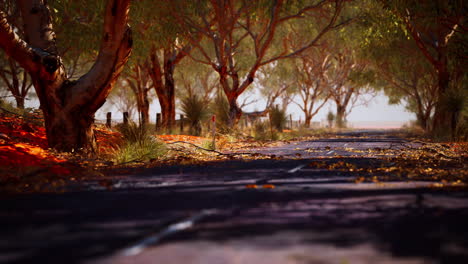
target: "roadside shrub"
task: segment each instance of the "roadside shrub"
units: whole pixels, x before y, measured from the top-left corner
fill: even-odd
[[[287,116],[285,111],[277,106],[274,106],[269,112],[270,121],[273,128],[279,131],[280,132],[282,132],[287,123]]]
[[[329,111],[327,115],[328,126],[330,129],[333,128],[333,123],[335,119],[335,116],[333,112]]]
[[[190,135],[200,136],[202,128],[201,127],[201,123],[209,117],[209,111],[206,106],[205,102],[198,96],[187,96],[181,100],[181,109],[189,124],[190,128]]]
[[[148,137],[138,142],[132,142],[126,141],[115,153],[113,159],[118,164],[133,162],[146,162],[154,160],[159,158],[165,155],[167,151],[165,144],[159,141],[154,138]]]
[[[128,125],[120,125],[116,127],[122,134],[125,142],[116,150],[113,156],[113,160],[117,163],[142,162],[150,161],[158,158],[166,154],[167,150],[164,143],[159,141],[151,134],[151,130],[145,126],[139,126],[131,121]]]
[[[252,135],[255,140],[261,141],[272,140],[277,140],[278,138],[278,134],[276,130],[270,129],[270,124],[267,123],[269,122],[263,122],[259,121],[254,124],[253,129],[253,135]]]
[[[140,126],[133,122],[129,122],[127,125],[123,124],[120,124],[114,127],[123,135],[124,140],[127,142],[140,142],[144,141],[149,137],[151,136],[151,132],[152,132],[149,126]]]
[[[206,140],[202,142],[202,146],[200,147],[210,150],[215,150],[215,145],[214,145],[212,140]]]

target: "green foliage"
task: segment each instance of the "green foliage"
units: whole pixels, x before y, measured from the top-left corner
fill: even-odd
[[[167,153],[167,150],[164,143],[160,142],[150,133],[150,129],[147,127],[141,127],[132,122],[127,125],[119,125],[118,129],[122,134],[124,138],[124,144],[113,154],[113,160],[118,163],[141,162],[147,162],[159,158]]]
[[[125,141],[133,143],[143,141],[147,139],[148,137],[152,137],[150,127],[140,126],[133,122],[128,122],[130,123],[126,125],[124,124],[120,124],[116,126],[116,129],[122,134]]]
[[[103,17],[106,1],[96,1],[88,0],[82,1],[64,0],[58,1],[49,1],[49,5],[51,12],[53,21],[54,29],[57,34],[57,43],[66,66],[71,65],[77,60],[89,61],[96,57],[98,52],[102,36]],[[92,65],[80,65],[86,68]]]
[[[201,123],[209,117],[209,111],[207,107],[205,102],[197,95],[187,96],[181,100],[181,109],[185,117],[188,121],[190,126],[190,134],[198,136],[201,134]]]
[[[202,146],[200,147],[210,150],[215,150],[215,145],[214,145],[212,140],[206,140],[202,142]]]
[[[281,137],[277,130],[272,128],[270,122],[268,121],[258,121],[256,122],[255,122],[252,128],[252,135],[254,139],[258,141],[277,140]]]
[[[285,127],[287,123],[287,117],[286,112],[285,110],[278,107],[278,106],[274,106],[269,112],[270,121],[273,128],[281,132],[282,132]]]
[[[269,139],[271,135],[269,127],[269,124],[266,122],[257,121],[253,126],[253,136],[255,140],[264,141],[265,141]]]
[[[138,142],[127,142],[122,146],[114,153],[113,160],[118,164],[133,162],[146,162],[154,160],[159,158],[163,156],[168,152],[163,142],[158,141],[154,138],[148,137]]]

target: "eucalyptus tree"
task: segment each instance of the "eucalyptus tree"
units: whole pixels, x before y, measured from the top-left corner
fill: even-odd
[[[400,103],[402,100],[406,102],[406,108],[415,114],[419,125],[427,132],[431,132],[433,115],[438,98],[437,85],[437,77],[431,66],[418,51],[416,46],[413,41],[405,37],[402,31],[389,26],[390,30],[385,33],[385,41],[379,40],[370,40],[368,44],[362,50],[371,61],[375,72],[382,81],[381,85],[384,89],[386,95],[390,97],[389,103]]]
[[[199,64],[191,60],[184,60],[179,66],[175,74],[175,79],[179,80],[176,90],[176,96],[180,99],[187,97],[193,97],[198,96],[205,105],[210,103],[215,96],[219,88],[219,82],[217,74],[208,66]]]
[[[203,36],[203,41],[199,42],[193,36],[199,35],[189,35],[188,41],[196,48],[197,52],[189,55],[193,60],[210,66],[218,73],[220,85],[227,98],[229,105],[229,122],[231,126],[235,125],[241,116],[242,111],[238,104],[237,99],[254,82],[257,72],[261,67],[281,59],[289,58],[299,55],[306,50],[312,47],[327,33],[340,25],[340,14],[344,5],[344,0],[297,1],[291,2],[280,0],[271,1],[263,0],[252,1],[244,0],[198,0],[194,1],[178,0],[172,6],[173,12],[179,23],[187,26],[190,30]],[[306,34],[310,37],[297,49],[292,49],[283,42],[278,32],[283,27],[292,27],[291,22],[298,21],[319,24],[319,30]],[[301,22],[294,25],[300,27]],[[182,9],[186,12],[176,12]]]
[[[281,104],[281,110],[286,112],[289,105],[293,100],[296,89],[295,80],[293,72],[293,58],[272,63],[259,69],[257,76],[258,80],[253,86],[258,87],[261,96],[266,99],[265,109],[268,110],[279,103]]]
[[[448,1],[443,0],[425,1],[419,1],[415,0],[407,1],[398,1],[380,0],[380,2],[398,18],[398,22],[403,24],[405,30],[417,46],[420,52],[433,67],[437,77],[437,90],[438,98],[435,109],[433,121],[434,135],[439,136],[444,136],[441,134],[453,134],[459,120],[455,117],[461,112],[461,107],[454,109],[448,99],[453,91],[449,91],[453,85],[452,82],[457,78],[456,74],[460,69],[456,67],[457,63],[451,62],[450,59],[466,61],[466,57],[452,57],[450,53],[453,45],[460,45],[458,42],[466,49],[467,39],[462,37],[467,34],[467,22],[466,15],[468,8],[467,2],[462,0]],[[453,133],[445,133],[449,130]],[[456,102],[459,99],[455,96]]]
[[[10,95],[6,97],[13,97],[16,103],[16,108],[24,109],[25,105],[26,96],[27,96],[32,86],[28,73],[14,61],[11,57],[3,56],[3,54],[0,54],[0,77],[3,82],[4,86]]]
[[[320,111],[333,94],[330,90],[330,82],[328,72],[332,65],[332,56],[324,49],[318,49],[310,50],[298,58],[296,64],[296,70],[295,72],[297,77],[298,95],[301,101],[296,103],[301,110],[304,114],[305,127],[310,127],[312,118]]]
[[[338,128],[342,128],[346,126],[346,118],[349,112],[356,104],[359,98],[363,94],[363,90],[360,85],[353,83],[350,79],[351,74],[354,72],[358,72],[364,70],[364,65],[357,62],[350,49],[343,48],[341,51],[335,51],[331,61],[332,65],[327,73],[330,80],[329,91],[331,100],[335,103],[336,109],[335,123]]]
[[[155,89],[161,109],[162,117],[161,123],[164,128],[169,131],[175,126],[176,103],[176,81],[174,74],[177,66],[182,60],[191,50],[191,44],[186,40],[186,36],[191,33],[187,28],[182,25],[177,23],[174,12],[182,12],[182,10],[174,10],[170,7],[176,4],[171,1],[156,1],[144,0],[133,3],[132,14],[133,19],[132,24],[135,29],[135,51],[130,62],[131,65],[139,65],[143,71],[140,74],[141,78],[148,74],[151,79],[153,88]],[[141,94],[136,97],[144,97],[147,95]],[[194,40],[198,37],[193,36]]]
[[[22,38],[12,27],[4,10],[0,10],[0,47],[30,74],[35,90],[40,102],[40,107],[44,115],[46,132],[49,146],[61,151],[96,150],[96,144],[93,128],[95,112],[102,106],[106,99],[128,58],[132,48],[132,38],[131,31],[127,23],[130,0],[108,0],[104,9],[103,33],[100,47],[95,62],[88,72],[76,80],[70,80],[67,74],[59,48],[53,24],[53,17],[47,1],[39,0],[19,0],[17,3],[20,11],[22,22]]]
[[[140,125],[145,127],[149,122],[149,110],[152,97],[149,97],[149,93],[153,86],[152,85],[149,75],[140,64],[135,64],[130,67],[130,72],[125,75],[125,80],[134,95],[135,100],[136,98],[136,103]]]
[[[25,105],[25,99],[32,86],[30,79],[27,72],[21,67],[18,64],[14,59],[9,56],[4,54],[0,54],[0,77],[6,89],[10,95],[9,96],[13,97],[15,101],[18,108],[23,109]],[[0,2],[0,7],[4,12],[13,29],[20,34],[21,32],[18,30],[21,23],[20,18],[20,12],[18,7],[15,2],[7,1]]]
[[[137,99],[135,94],[126,82],[128,80],[122,79],[124,78],[119,78],[114,87],[108,96],[107,100],[111,104],[107,104],[103,107],[108,107],[110,108],[115,107],[119,113],[123,113],[127,112],[130,117],[134,117],[136,113],[139,113],[137,107],[136,103]]]

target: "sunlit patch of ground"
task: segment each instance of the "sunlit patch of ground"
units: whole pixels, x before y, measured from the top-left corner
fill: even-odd
[[[202,145],[204,142],[210,140],[207,138],[202,137],[187,135],[157,135],[156,137],[166,143],[171,143],[179,141],[182,141],[191,143],[199,145]]]
[[[49,191],[55,191],[59,186],[63,185],[68,181],[75,181],[87,171],[84,164],[85,162],[75,155],[70,153],[58,153],[48,148],[46,135],[44,127],[39,124],[43,121],[38,117],[32,117],[32,119],[26,119],[20,116],[7,116],[2,114],[0,117],[0,184],[8,191],[14,192]],[[96,132],[99,151],[103,153],[112,153],[121,141],[121,134],[104,129],[97,128]]]

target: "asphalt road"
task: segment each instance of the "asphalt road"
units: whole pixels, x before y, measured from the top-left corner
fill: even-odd
[[[266,155],[274,155],[272,159],[248,160],[234,160],[195,165],[162,167],[140,170],[136,174],[116,175],[110,191],[92,180],[74,191],[61,194],[39,194],[8,196],[0,199],[0,263],[278,263],[468,263],[468,194],[460,191],[430,188],[431,182],[411,182],[391,181],[383,183],[354,183],[356,175],[314,166],[318,162],[332,162],[343,161],[359,167],[373,167],[386,166],[377,154],[369,155],[364,152],[374,149],[399,149],[420,147],[417,143],[412,143],[389,134],[366,131],[358,133],[344,134],[337,138],[296,142],[273,148],[251,150]]]

